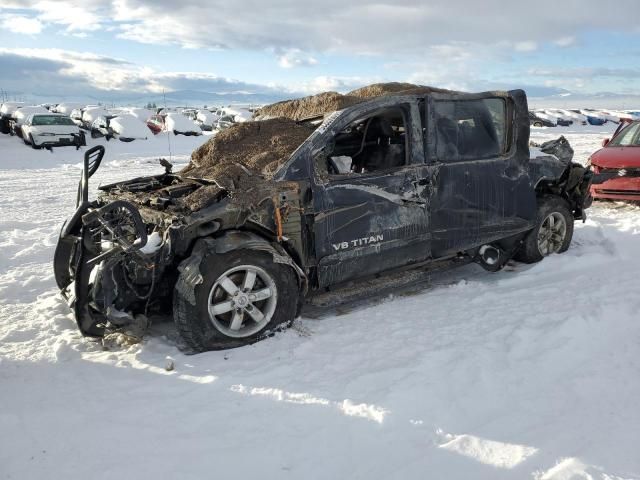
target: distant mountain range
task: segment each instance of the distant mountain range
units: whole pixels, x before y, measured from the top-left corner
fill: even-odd
[[[10,92],[6,94],[8,100],[17,100],[36,104],[52,102],[73,101],[92,103],[101,103],[107,105],[120,105],[143,106],[149,103],[159,106],[223,106],[231,104],[267,104],[291,98],[301,97],[306,94],[276,91],[256,93],[246,92],[220,93],[192,90],[178,90],[159,94],[127,92],[97,91],[90,95],[67,95],[63,97],[56,95]],[[606,92],[594,94],[585,94],[575,93],[561,88],[538,86],[522,86],[528,95],[529,105],[535,108],[542,107],[573,108],[600,108],[640,110],[640,95],[631,95]],[[495,90],[501,88],[495,85],[486,85],[482,90]]]

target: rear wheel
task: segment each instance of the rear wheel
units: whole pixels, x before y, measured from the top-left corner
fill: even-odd
[[[258,341],[280,327],[287,326],[294,320],[299,294],[293,270],[286,265],[274,263],[270,255],[254,251],[242,250],[225,254],[208,253],[200,260],[199,270],[204,280],[193,287],[185,273],[181,273],[174,290],[174,318],[178,331],[191,349],[199,351],[237,347]]]
[[[535,127],[541,127],[543,126],[542,122],[534,122],[533,125]]]
[[[546,256],[556,253],[562,253],[568,250],[573,236],[574,218],[565,200],[556,196],[545,196],[538,200],[536,227],[528,233],[521,248],[514,258],[526,263],[534,263],[540,261]]]

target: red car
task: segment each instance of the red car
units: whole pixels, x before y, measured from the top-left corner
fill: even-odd
[[[621,200],[640,200],[640,121],[627,121],[622,121],[611,139],[603,139],[603,148],[595,152],[590,158],[591,167],[595,175],[591,188],[591,193],[594,198]]]

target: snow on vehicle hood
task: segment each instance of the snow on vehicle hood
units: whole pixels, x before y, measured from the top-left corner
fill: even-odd
[[[128,110],[129,114],[135,117],[144,122],[148,120],[153,114],[150,110],[142,108],[131,108],[129,109]]]
[[[109,112],[102,108],[93,108],[84,111],[82,115],[82,120],[89,123],[92,123],[100,117],[105,117],[109,116]]]
[[[20,102],[4,102],[0,108],[0,114],[5,115],[9,115],[11,114],[24,105],[24,103]]]
[[[179,132],[199,132],[201,131],[200,127],[190,120],[183,115],[178,113],[169,113],[166,117],[166,127],[168,131],[176,130]]]
[[[146,124],[133,115],[121,115],[110,120],[110,126],[114,132],[121,137],[139,139],[146,139],[150,136],[150,131]]]
[[[84,107],[84,104],[80,103],[61,103],[55,108],[55,112],[64,114],[69,115],[73,110],[78,109]]]
[[[206,125],[213,125],[213,123],[216,119],[218,117],[212,113],[208,111],[204,110],[200,110],[197,114],[197,119],[201,122]]]

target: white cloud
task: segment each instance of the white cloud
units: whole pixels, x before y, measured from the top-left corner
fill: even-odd
[[[0,27],[13,33],[33,35],[39,34],[43,30],[43,25],[37,18],[31,18],[21,15],[8,14],[0,16],[1,22]]]
[[[553,43],[556,45],[560,47],[568,47],[574,45],[576,42],[576,38],[573,36],[566,36],[556,39]]]
[[[515,43],[514,48],[517,52],[532,52],[537,50],[538,49],[538,45],[536,42],[532,41],[522,41],[524,42],[519,42]]]
[[[315,65],[319,62],[314,58],[306,54],[298,49],[289,49],[278,57],[278,65],[283,68],[306,67]]]
[[[558,46],[569,46],[582,32],[594,30],[637,33],[637,19],[640,14],[640,3],[635,0],[618,0],[614,9],[601,0],[539,0],[534,8],[519,2],[506,3],[502,0],[449,0],[445,3],[429,2],[422,0],[324,0],[320,3],[286,1],[240,0],[233,2],[205,0],[82,0],[3,0],[3,9],[31,10],[41,22],[63,25],[70,31],[88,31],[102,27],[115,28],[123,38],[145,43],[182,45],[189,48],[208,47],[280,52],[296,49],[306,52],[377,55],[392,54],[396,55],[415,54],[430,46],[463,42],[491,45],[507,42],[522,52],[532,51],[542,44],[555,42]],[[286,57],[281,63],[293,65]]]
[[[328,91],[336,91],[343,93],[368,84],[380,82],[382,78],[376,77],[364,77],[352,76],[348,77],[342,76],[317,76],[306,82],[300,82],[283,87],[285,90],[298,93],[313,94]]]

